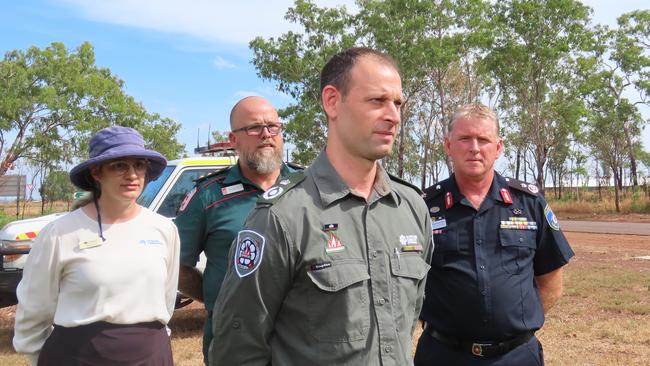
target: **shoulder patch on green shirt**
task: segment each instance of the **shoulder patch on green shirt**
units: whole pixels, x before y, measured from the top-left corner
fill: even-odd
[[[537,195],[539,191],[538,187],[534,184],[528,183],[511,178],[505,178],[506,181],[509,187],[529,194],[535,196]]]
[[[411,183],[393,175],[389,173],[388,172],[388,177],[389,175],[390,179],[396,182],[407,186],[413,189],[420,195],[424,194],[423,193],[421,189]]]
[[[282,178],[278,183],[270,188],[262,195],[258,199],[257,204],[273,204],[285,193],[289,190],[294,187],[305,179],[304,171],[298,171],[288,175],[286,178]]]
[[[215,177],[223,173],[227,173],[233,166],[228,166],[221,169],[219,169],[206,175],[200,177],[195,180],[195,185],[199,185],[198,184],[203,182],[209,178]]]
[[[298,163],[292,162],[285,163],[285,164],[295,170],[304,170],[306,167],[303,165]]]

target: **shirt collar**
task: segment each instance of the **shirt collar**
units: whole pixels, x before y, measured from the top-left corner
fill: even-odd
[[[492,198],[495,201],[499,201],[504,202],[503,196],[501,193],[501,189],[505,189],[509,191],[508,185],[505,181],[505,179],[496,172],[494,174],[493,180],[488,196]]]
[[[231,167],[226,177],[223,182],[224,185],[229,185],[235,183],[243,183],[259,188],[259,187],[248,179],[249,178],[244,177],[239,166],[239,162]],[[287,177],[291,172],[286,164],[282,163],[280,170],[280,174],[278,179]]]
[[[501,188],[505,188],[508,189],[504,178],[495,171],[491,185],[485,199],[490,198],[495,201],[499,201],[504,202],[503,198],[500,192]],[[446,192],[451,192],[452,197],[452,201],[454,205],[462,200],[464,196],[459,190],[455,178],[455,173],[450,177],[451,183]]]
[[[353,193],[333,167],[326,155],[325,151],[322,151],[313,163],[308,169],[313,179],[320,196],[321,201],[324,206],[328,206],[337,200]],[[383,167],[377,163],[377,168],[373,190],[370,197],[370,203],[387,196],[391,197],[393,201],[397,204],[399,199],[392,187],[390,178]]]

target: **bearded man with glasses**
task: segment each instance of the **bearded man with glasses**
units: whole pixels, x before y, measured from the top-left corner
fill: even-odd
[[[189,192],[180,208],[180,212],[175,222],[178,227],[181,240],[181,260],[179,288],[184,294],[204,303],[207,313],[204,329],[203,346],[204,359],[207,365],[207,352],[212,336],[211,320],[213,306],[229,264],[227,259],[231,244],[241,228],[248,214],[255,206],[258,197],[276,183],[286,179],[288,175],[301,167],[284,164],[282,160],[283,147],[282,128],[276,109],[264,98],[253,96],[241,100],[231,109],[229,141],[234,144],[239,157],[237,165],[213,173],[198,180],[194,189]],[[195,268],[201,252],[205,253],[207,260],[206,268],[203,274]]]

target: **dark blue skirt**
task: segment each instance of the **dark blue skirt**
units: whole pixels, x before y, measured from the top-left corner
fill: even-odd
[[[54,330],[47,339],[39,355],[38,366],[58,366],[62,365],[79,366],[110,366],[116,365],[127,366],[173,366],[173,360],[171,346],[171,342],[165,327],[162,323],[155,321],[151,322],[125,325],[100,322],[70,328],[54,325]]]

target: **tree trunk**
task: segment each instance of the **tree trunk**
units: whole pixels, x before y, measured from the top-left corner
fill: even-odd
[[[626,148],[630,162],[630,177],[632,181],[632,186],[636,188],[638,186],[637,169],[637,165],[631,136],[628,124],[624,122],[623,128],[626,140]]]
[[[423,191],[426,187],[427,166],[428,162],[428,153],[429,147],[428,149],[429,139],[428,141],[429,136],[427,136],[427,141],[423,142],[424,148],[424,154],[422,162],[421,181],[421,188]]]
[[[398,177],[402,178],[404,173],[404,168],[403,164],[404,156],[404,147],[405,143],[404,139],[405,134],[406,124],[404,119],[402,119],[402,123],[400,125],[399,141],[398,150],[398,171],[397,173]]]
[[[622,186],[622,182],[621,169],[619,169],[613,168],[614,181],[615,195],[615,204],[616,212],[620,214],[620,191]]]
[[[521,148],[517,148],[516,159],[515,178],[515,179],[519,180],[520,172],[520,166],[521,152]]]

